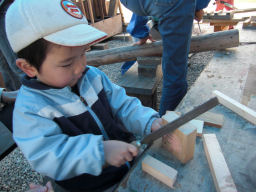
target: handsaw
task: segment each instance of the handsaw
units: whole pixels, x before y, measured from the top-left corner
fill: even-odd
[[[163,136],[172,132],[178,128],[182,125],[202,114],[219,104],[217,97],[215,97],[211,99],[200,105],[173,121],[163,126],[159,129],[152,133],[148,135],[147,135],[140,140],[138,140],[131,143],[140,149],[141,149],[141,153],[137,156],[133,165],[136,165],[139,160],[150,146],[152,145],[154,141]],[[128,180],[129,176],[131,172],[135,167],[136,166],[132,166],[129,171],[126,175],[122,180],[118,186],[117,185],[114,191],[117,192],[120,185],[125,186]]]
[[[137,140],[131,143],[134,145],[139,148],[141,148],[143,145],[148,147],[152,145],[154,141],[163,136],[167,134],[169,134],[184,124],[188,122],[193,119],[209,110],[219,104],[217,97],[215,97],[210,99],[204,103],[196,107],[190,111],[181,116],[173,121],[163,126],[157,130],[153,132],[148,135],[144,136],[141,140]]]

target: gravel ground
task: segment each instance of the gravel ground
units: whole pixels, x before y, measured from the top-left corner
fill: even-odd
[[[33,182],[42,184],[43,180],[43,176],[35,172],[31,169],[29,164],[24,157],[21,152],[17,147],[13,152],[0,162],[0,192],[5,192],[10,191],[15,192],[26,191],[28,188],[28,184]],[[213,55],[213,52],[206,52],[202,53],[198,53],[194,55],[189,59],[188,76],[187,76],[189,88],[190,88],[206,65],[208,64]],[[115,64],[107,65],[99,67],[102,71],[104,71],[113,82],[117,82],[122,77],[120,72],[120,68],[123,63],[117,63]],[[108,42],[110,48],[128,45],[132,43],[118,40],[112,40]],[[210,28],[206,25],[201,25],[202,32],[205,33],[206,31],[213,30]],[[158,94],[158,104],[161,94],[162,81],[157,88]],[[195,25],[193,32],[194,35],[198,33],[198,29]]]

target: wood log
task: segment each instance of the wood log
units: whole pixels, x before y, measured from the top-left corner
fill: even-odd
[[[127,61],[136,60],[136,57],[141,56],[161,56],[163,48],[162,47],[162,41],[159,41],[139,46],[129,46],[121,47],[100,51],[94,52],[92,51],[87,53],[87,65],[97,66],[119,62]],[[191,39],[190,53],[202,52],[207,51],[213,50],[217,50],[239,46],[239,32],[236,28],[236,30],[232,30],[224,31],[203,35],[197,36],[193,36]]]

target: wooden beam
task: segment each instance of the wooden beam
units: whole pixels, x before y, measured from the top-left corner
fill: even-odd
[[[189,122],[183,125],[174,131],[173,134],[179,139],[181,146],[181,150],[179,151],[173,151],[170,144],[167,140],[163,139],[162,142],[163,147],[168,151],[172,153],[177,159],[183,163],[187,163],[189,160],[193,159],[194,154],[196,137],[197,133],[197,128]],[[161,118],[165,120],[165,124],[166,124],[173,121],[179,117],[175,112],[171,111],[167,111],[165,115]]]
[[[207,111],[203,114],[197,117],[196,119],[204,121],[205,126],[206,125],[215,127],[220,128],[223,126],[224,120],[224,116],[221,114],[219,114]]]
[[[132,46],[120,47],[101,51],[93,52],[87,52],[87,64],[89,65],[98,66],[106,64],[110,64],[118,62],[133,60],[136,60],[136,57],[141,56],[161,56],[162,52],[162,41],[159,41],[139,46]],[[194,36],[191,38],[190,51],[191,53],[196,52],[201,52],[205,51],[222,49],[239,46],[239,30],[229,30],[225,31],[203,35],[198,36]],[[121,23],[121,17],[120,20]]]
[[[217,139],[215,134],[203,134],[203,144],[206,156],[210,169],[214,182],[217,192],[237,192],[237,190],[226,162],[224,157]]]
[[[219,103],[223,105],[239,115],[251,123],[255,125],[256,125],[256,112],[253,110],[244,105],[233,99],[220,92],[216,90],[212,92],[216,95],[219,101]]]
[[[171,167],[158,160],[149,155],[148,155],[143,159],[142,164],[142,170],[149,174],[158,180],[170,187],[173,188],[173,183],[174,185],[177,175],[177,171]]]

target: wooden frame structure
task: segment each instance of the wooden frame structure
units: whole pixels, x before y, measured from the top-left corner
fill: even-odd
[[[86,17],[89,23],[89,24],[102,31],[103,31],[108,34],[108,38],[122,32],[123,30],[123,26],[124,22],[122,10],[120,0],[73,0],[78,6]],[[119,8],[119,13],[117,12],[118,10]]]

